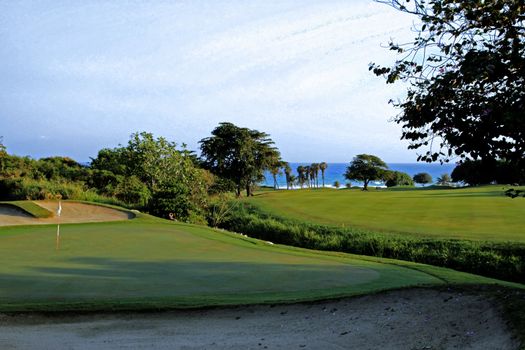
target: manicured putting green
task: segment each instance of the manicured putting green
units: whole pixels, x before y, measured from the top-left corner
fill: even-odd
[[[280,246],[205,227],[173,223],[139,214],[137,218],[128,221],[99,223],[61,225],[60,250],[55,247],[56,225],[34,226],[14,226],[0,228],[0,311],[29,311],[143,309],[293,301],[318,299],[359,294],[388,289],[419,285],[433,285],[454,282],[486,283],[494,280],[419,264],[374,258],[368,258],[339,253],[327,253]]]
[[[414,234],[420,236],[477,240],[514,241],[525,242],[525,199],[521,198],[512,199],[504,196],[504,186],[486,186],[475,188],[453,189],[425,189],[373,190],[365,192],[358,189],[346,190],[321,189],[315,190],[282,191],[264,192],[248,200],[265,211],[276,215],[315,223],[360,228],[376,231],[392,232]]]

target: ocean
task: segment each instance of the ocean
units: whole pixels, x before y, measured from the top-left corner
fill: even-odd
[[[429,173],[432,177],[434,183],[436,182],[438,177],[445,173],[450,175],[455,167],[455,164],[424,163],[423,163],[388,163],[388,169],[404,172],[408,174],[412,177],[416,174],[422,172]],[[362,186],[362,183],[355,181],[349,181],[344,178],[344,174],[350,163],[328,163],[328,167],[325,171],[325,185],[332,188],[335,181],[339,181],[341,187],[345,187],[346,183],[351,182],[351,186]],[[265,181],[260,185],[273,187],[273,177],[268,171],[265,175]],[[286,188],[286,182],[284,174],[278,176],[277,180],[280,188]],[[301,165],[310,165],[310,163],[290,163],[290,167],[292,168],[294,175],[297,175],[296,168]],[[383,182],[379,181],[377,182],[371,182],[369,186],[384,186]],[[322,185],[322,179],[321,172],[319,172],[319,184]]]

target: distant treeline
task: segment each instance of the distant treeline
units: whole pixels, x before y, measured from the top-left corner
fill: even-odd
[[[105,202],[143,210],[157,216],[195,223],[216,223],[216,218],[211,219],[222,204],[216,205],[217,194],[232,193],[238,197],[244,192],[248,196],[252,195],[254,188],[263,180],[266,170],[272,175],[277,189],[276,175],[286,174],[287,188],[325,186],[325,174],[328,164],[323,162],[297,167],[295,175],[289,164],[281,159],[280,153],[267,133],[240,127],[230,123],[221,123],[212,131],[210,136],[200,141],[201,156],[197,157],[193,152],[161,137],[156,138],[150,133],[144,132],[132,134],[126,145],[101,149],[89,165],[82,165],[68,157],[49,157],[36,160],[29,157],[22,157],[9,154],[0,139],[0,200],[41,199],[72,199]],[[525,170],[503,160],[485,161],[466,160],[455,168],[451,177],[446,173],[437,179],[438,184],[447,184],[452,181],[473,185],[488,183],[513,183],[520,184],[525,182]],[[365,190],[370,181],[381,180],[389,186],[412,186],[416,183],[429,183],[433,181],[428,173],[417,174],[412,178],[405,173],[388,169],[387,164],[375,155],[361,154],[354,157],[345,171],[345,179],[363,181]]]

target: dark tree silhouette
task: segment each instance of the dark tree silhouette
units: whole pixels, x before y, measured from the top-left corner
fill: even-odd
[[[389,5],[403,12],[412,14],[421,20],[415,29],[415,40],[406,44],[390,43],[388,47],[402,55],[392,67],[382,67],[371,63],[370,68],[375,74],[385,76],[388,84],[400,80],[407,81],[411,84],[405,100],[392,103],[402,111],[394,120],[403,127],[402,138],[410,141],[410,149],[427,149],[417,159],[425,161],[447,161],[456,155],[462,159],[501,160],[520,164],[524,169],[525,141],[525,39],[525,5],[523,0],[490,1],[438,0],[375,0]]]
[[[321,162],[319,165],[319,169],[321,170],[322,178],[322,186],[325,187],[325,172],[328,166],[326,162]]]

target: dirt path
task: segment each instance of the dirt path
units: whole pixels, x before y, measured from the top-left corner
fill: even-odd
[[[20,210],[7,206],[0,206],[0,226],[15,225],[49,224],[62,223],[100,222],[126,220],[130,219],[134,216],[126,212],[101,206],[72,202],[62,202],[62,210],[60,218],[55,216],[50,218],[40,219],[35,218]],[[55,213],[59,204],[55,201],[35,201],[33,202]]]
[[[423,289],[411,289],[330,302],[276,306],[260,306],[147,314],[125,314],[77,316],[54,318],[38,316],[0,316],[0,349],[249,349],[517,349],[518,345],[505,325],[497,308],[483,297],[452,292]]]

